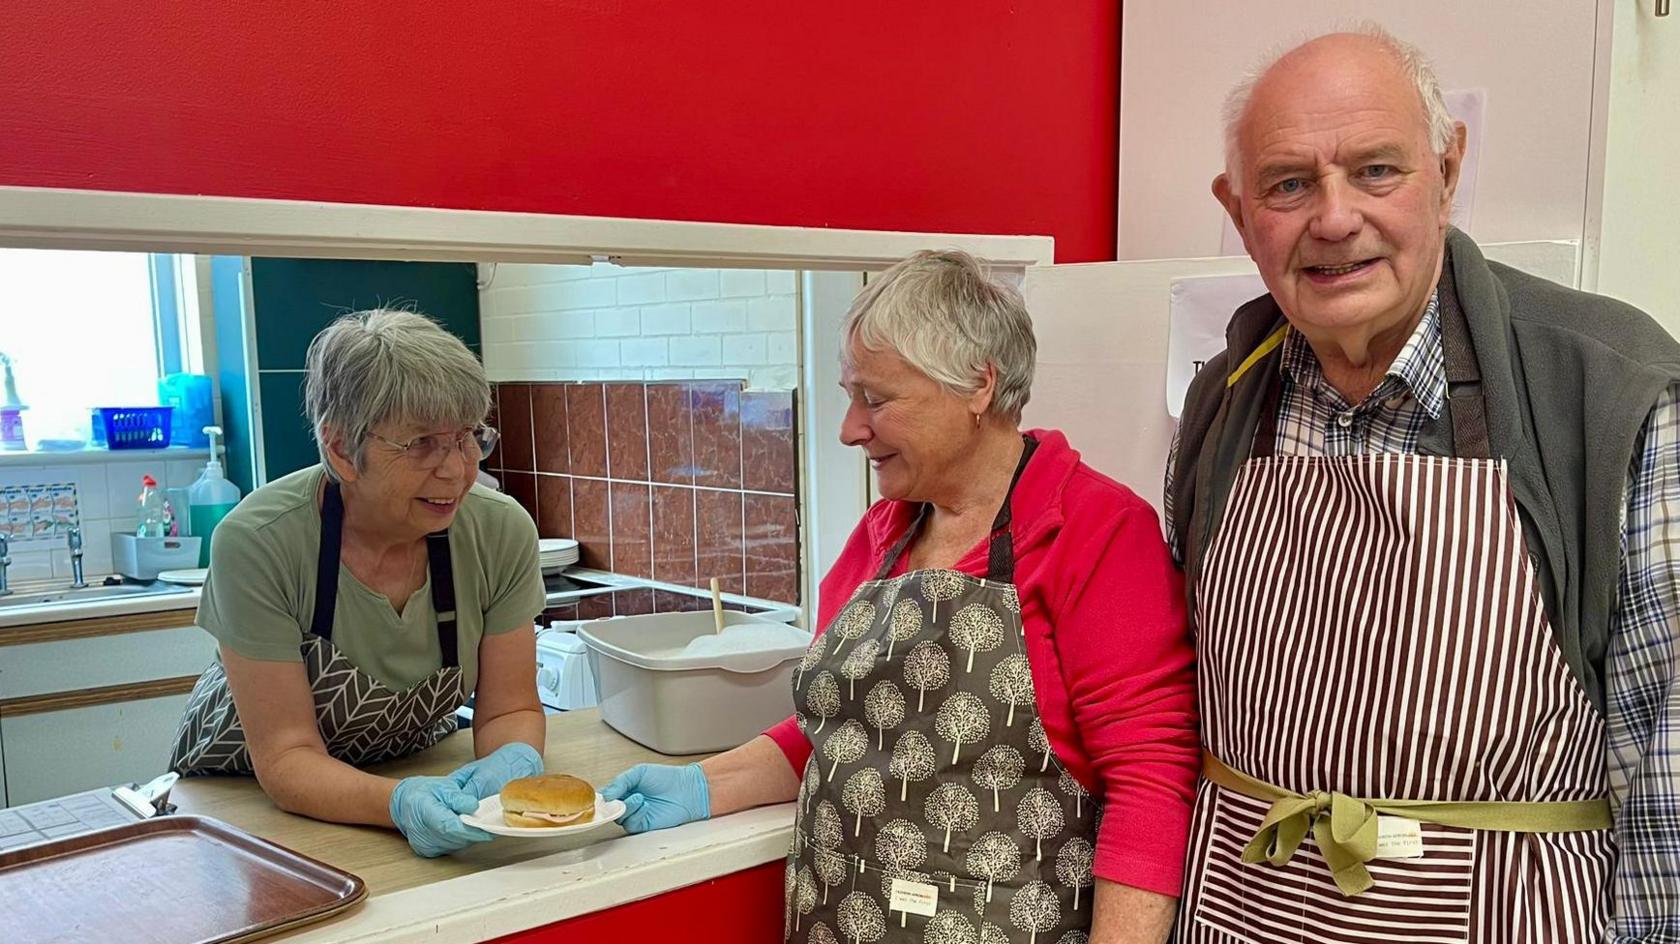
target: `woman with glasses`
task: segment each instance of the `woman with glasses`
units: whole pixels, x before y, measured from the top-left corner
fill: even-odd
[[[254,774],[279,808],[328,821],[395,826],[420,856],[439,856],[491,837],[458,819],[509,780],[542,772],[545,723],[535,684],[534,620],[545,602],[534,522],[514,500],[475,484],[479,462],[497,438],[485,424],[491,393],[481,365],[461,341],[421,314],[377,309],[344,316],[316,336],[308,351],[304,398],[322,462],[255,489],[219,524],[196,623],[217,637],[220,656],[193,688],[170,765],[183,774]],[[384,778],[359,769],[425,749],[456,729],[455,711],[474,695],[474,762],[445,777]]]

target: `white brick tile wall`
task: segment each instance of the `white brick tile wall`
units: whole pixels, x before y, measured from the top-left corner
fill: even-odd
[[[537,290],[548,303],[538,310],[577,310],[610,307],[618,304],[615,283],[611,280],[575,280],[540,286]]]
[[[671,362],[684,365],[711,366],[722,364],[720,337],[714,336],[688,336],[670,338]]]
[[[620,365],[619,343],[608,340],[577,341],[573,347],[576,356],[577,366],[583,368],[612,367]]]
[[[719,274],[717,270],[699,269],[679,269],[670,271],[666,276],[666,284],[667,298],[674,301],[689,301],[716,298],[719,294]]]
[[[747,379],[755,388],[784,389],[796,386],[798,371],[798,278],[792,271],[623,268],[607,264],[588,266],[543,266],[505,264],[479,267],[481,279],[491,282],[481,293],[485,364],[492,381],[530,380]]]
[[[622,277],[599,280],[616,283],[618,287],[618,305],[643,305],[664,302],[667,298],[665,277],[664,273],[655,273],[620,276]]]
[[[739,299],[696,302],[693,306],[693,332],[698,333],[712,333],[721,334],[745,331],[747,327],[747,301]]]
[[[620,365],[626,367],[662,367],[669,364],[669,341],[665,338],[643,338],[620,342]]]
[[[798,312],[796,296],[790,295],[768,295],[749,299],[747,309],[747,329],[755,331],[784,331],[793,330],[797,324]]]
[[[757,296],[766,294],[766,272],[759,270],[720,270],[720,294],[724,297]]]
[[[645,313],[661,311],[661,305],[653,308],[643,309],[606,309],[593,312],[594,337],[599,338],[622,337],[632,337],[642,335],[642,320]],[[682,312],[686,322],[686,308]]]
[[[723,339],[723,362],[732,365],[760,366],[768,363],[767,335],[762,334],[738,334],[729,336]]]
[[[797,350],[798,346],[796,333],[790,331],[777,333],[769,335],[767,341],[767,362],[772,365],[792,365],[797,364],[798,360]]]
[[[686,335],[691,332],[691,304],[664,304],[640,309],[640,330],[636,333],[652,336],[663,336]]]

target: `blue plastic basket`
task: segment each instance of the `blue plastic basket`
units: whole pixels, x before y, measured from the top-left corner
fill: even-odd
[[[102,407],[97,410],[104,433],[106,448],[113,450],[138,449],[161,449],[170,445],[171,426],[173,407]]]

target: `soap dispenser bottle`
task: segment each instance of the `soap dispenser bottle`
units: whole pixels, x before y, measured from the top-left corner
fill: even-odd
[[[223,433],[219,426],[206,426],[203,431],[209,436],[210,458],[200,475],[188,490],[190,534],[200,539],[199,567],[208,567],[210,558],[210,548],[215,527],[240,500],[242,491],[225,477],[219,458],[219,441]]]

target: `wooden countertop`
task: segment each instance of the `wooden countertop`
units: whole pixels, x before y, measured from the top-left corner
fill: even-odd
[[[360,876],[375,896],[539,858],[626,835],[614,824],[566,840],[523,840],[500,837],[455,855],[426,860],[414,854],[403,837],[393,830],[322,822],[283,812],[274,805],[252,777],[193,777],[180,780],[170,795],[180,812],[213,817]],[[548,715],[545,762],[548,772],[571,774],[592,782],[598,789],[626,768],[638,763],[682,763],[708,756],[672,757],[657,753],[618,734],[600,720],[596,710]],[[390,777],[447,773],[472,759],[472,731],[462,729],[425,752],[369,769]]]

